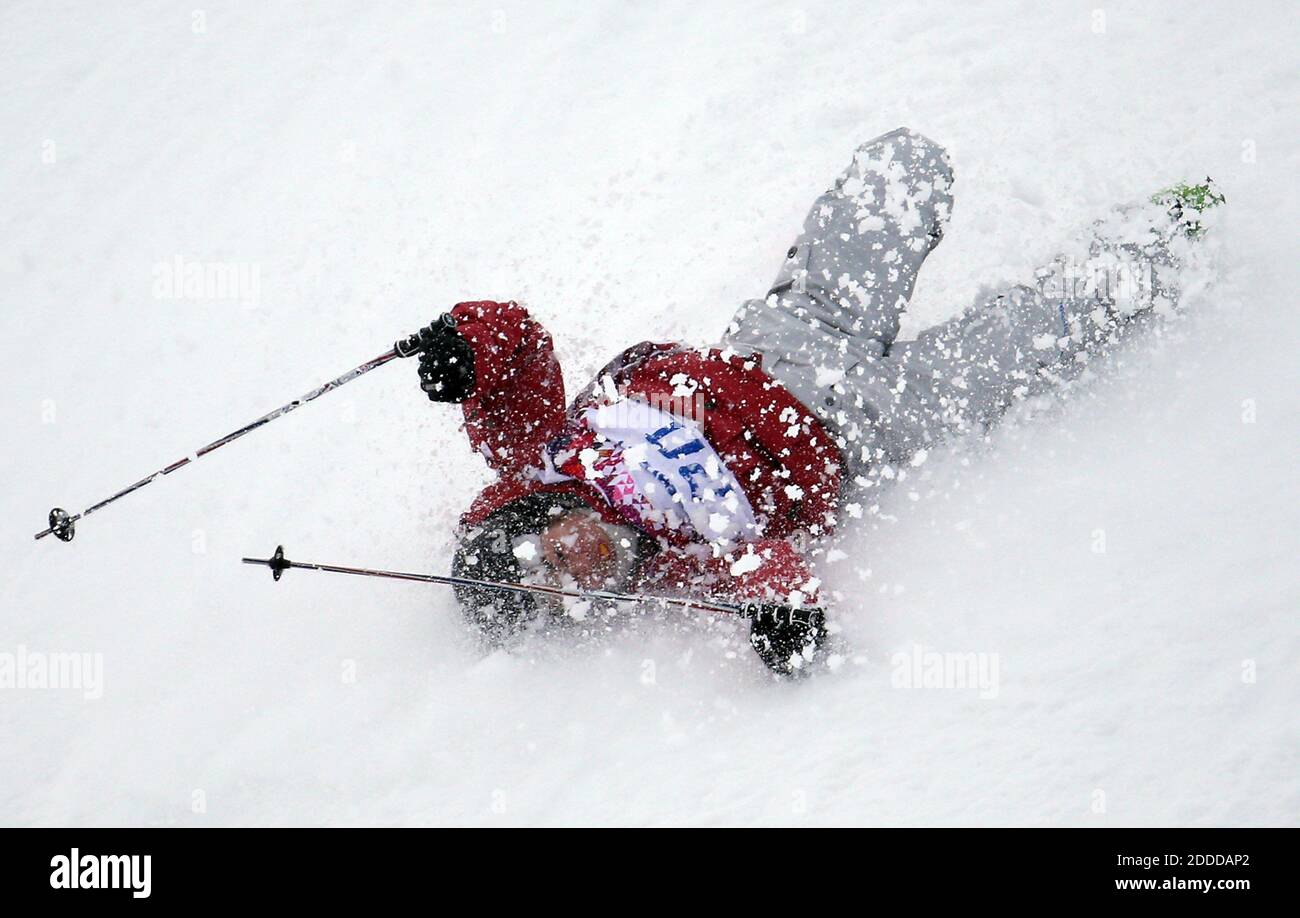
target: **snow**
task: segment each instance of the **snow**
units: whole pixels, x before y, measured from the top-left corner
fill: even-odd
[[[1300,823],[1298,421],[1296,289],[1298,30],[1291,4],[1112,4],[1099,11],[1071,4],[664,4],[264,5],[109,4],[89,23],[24,3],[0,11],[0,150],[4,471],[0,654],[102,654],[102,698],[67,689],[0,688],[1,824],[1285,824]],[[953,221],[922,275],[904,335],[956,313],[983,287],[1023,281],[1086,221],[1179,179],[1212,175],[1227,192],[1221,279],[1170,332],[1124,352],[1083,392],[959,450],[943,447],[856,508],[845,560],[819,571],[845,645],[832,672],[795,684],[772,683],[729,622],[657,610],[592,642],[597,614],[513,653],[479,654],[443,588],[292,570],[279,583],[238,560],[285,544],[289,558],[445,573],[453,521],[489,475],[457,431],[455,411],[426,401],[408,361],[381,369],[81,522],[75,542],[32,541],[52,503],[76,510],[390,346],[461,298],[521,298],[553,332],[573,392],[623,346],[643,339],[713,341],[738,302],[766,290],[809,205],[862,141],[904,123],[947,145],[957,172]],[[237,282],[156,287],[159,270],[180,263]],[[930,660],[952,678],[970,665],[967,687],[924,690]]]
[[[740,577],[745,574],[759,569],[762,565],[762,558],[750,548],[745,551],[730,565],[729,570],[732,577]]]
[[[831,367],[820,366],[815,369],[815,384],[819,387],[828,387],[836,384],[840,382],[844,379],[845,373],[843,369]]]

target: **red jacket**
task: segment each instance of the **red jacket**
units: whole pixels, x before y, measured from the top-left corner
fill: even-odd
[[[594,488],[577,480],[546,485],[528,476],[540,463],[543,446],[562,433],[574,415],[605,400],[609,376],[621,396],[670,405],[685,380],[703,417],[695,418],[708,442],[740,483],[753,509],[765,519],[761,538],[718,558],[707,541],[660,541],[661,550],[642,565],[640,590],[739,598],[773,598],[785,601],[797,589],[808,603],[816,602],[816,586],[794,543],[825,535],[834,527],[843,458],[831,437],[805,406],[763,370],[759,356],[725,354],[716,349],[692,349],[679,345],[644,342],[620,353],[567,408],[562,376],[549,333],[518,304],[483,301],[458,304],[452,311],[458,330],[473,348],[477,388],[462,405],[468,438],[501,478],[481,492],[462,518],[462,526],[473,526],[518,497],[543,490],[575,493],[611,523],[627,524]],[[752,552],[759,560],[739,558]]]

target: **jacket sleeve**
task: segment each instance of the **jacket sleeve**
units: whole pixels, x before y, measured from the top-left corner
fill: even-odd
[[[651,594],[699,597],[738,601],[761,600],[814,607],[819,601],[819,581],[812,576],[805,561],[790,542],[782,539],[767,539],[750,543],[728,556],[714,557],[707,546],[696,544],[668,547],[647,561],[641,576],[642,588]]]
[[[457,304],[451,311],[459,332],[474,350],[475,389],[462,404],[466,431],[472,446],[483,455],[491,467],[501,473],[515,472],[537,462],[542,446],[561,431],[565,417],[565,394],[561,370],[554,354],[551,335],[515,302],[476,301]]]

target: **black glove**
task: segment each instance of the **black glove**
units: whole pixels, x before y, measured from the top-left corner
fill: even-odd
[[[473,350],[469,343],[458,331],[454,317],[449,313],[444,313],[441,317],[415,334],[395,345],[400,356],[408,356],[419,352],[418,372],[421,388],[432,402],[462,402],[473,393],[476,382]]]
[[[741,610],[751,618],[750,643],[767,666],[778,674],[790,676],[807,674],[827,636],[824,611],[818,608],[799,608],[773,603],[752,603],[744,606]]]

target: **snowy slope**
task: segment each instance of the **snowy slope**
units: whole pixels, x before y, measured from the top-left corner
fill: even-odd
[[[102,653],[104,697],[89,702],[76,690],[0,689],[0,824],[1194,824],[1300,824],[1300,602],[1297,194],[1300,26],[1291,4],[1144,3],[1078,4],[514,4],[249,3],[112,4],[85,16],[25,2],[0,11],[0,348],[0,475],[0,651]],[[1220,283],[1160,340],[1132,348],[1089,390],[973,447],[936,452],[888,495],[824,575],[844,595],[835,612],[860,659],[803,685],[771,684],[722,623],[650,617],[593,644],[542,641],[521,654],[480,657],[466,639],[449,595],[434,588],[291,572],[280,585],[237,560],[284,543],[294,557],[418,570],[446,569],[451,523],[487,474],[459,437],[454,411],[424,402],[410,365],[389,366],[84,522],[73,544],[31,540],[53,502],[76,509],[366,358],[461,298],[521,298],[553,329],[572,389],[622,345],[647,337],[711,341],[740,299],[764,291],[810,202],[861,141],[904,123],[948,145],[957,169],[955,220],[922,276],[907,334],[959,311],[983,284],[1022,280],[1081,224],[1175,179],[1212,174],[1228,192]],[[901,689],[894,655],[916,649],[997,657],[998,691]],[[180,259],[257,268],[256,297],[159,296],[157,266]]]

